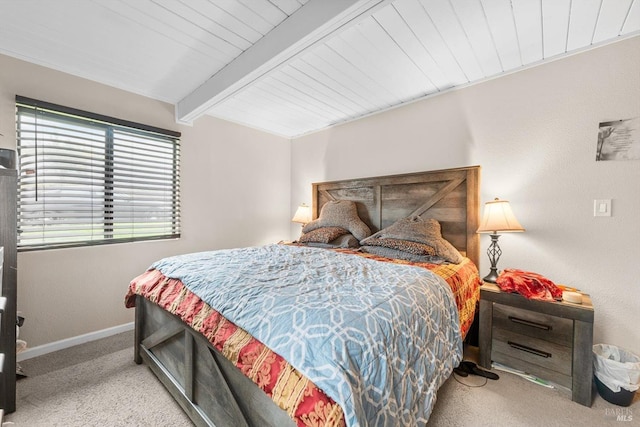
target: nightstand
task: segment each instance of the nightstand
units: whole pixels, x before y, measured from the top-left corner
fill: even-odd
[[[586,406],[592,406],[592,356],[594,311],[589,295],[583,295],[582,304],[574,304],[566,302],[551,302],[528,299],[519,294],[503,292],[494,284],[485,283],[481,288],[479,320],[479,365],[489,370],[493,361],[523,371],[566,388],[571,392],[572,400]]]

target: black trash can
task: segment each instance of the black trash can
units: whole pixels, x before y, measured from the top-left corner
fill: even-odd
[[[593,348],[594,378],[600,396],[607,401],[614,404],[625,407],[631,404],[638,388],[640,388],[640,357],[628,351],[612,345],[602,344],[595,344]]]

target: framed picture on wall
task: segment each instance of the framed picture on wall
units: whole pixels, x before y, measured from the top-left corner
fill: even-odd
[[[640,117],[629,119],[599,123],[599,128],[597,148],[596,161],[615,160],[640,160]]]

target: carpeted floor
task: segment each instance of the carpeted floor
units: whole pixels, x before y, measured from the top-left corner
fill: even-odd
[[[5,416],[5,422],[12,422],[16,426],[34,427],[63,426],[192,426],[191,422],[147,367],[133,363],[133,331],[19,362],[27,377],[17,381],[17,411]]]
[[[17,412],[5,416],[6,425],[37,427],[45,426],[188,426],[192,424],[147,367],[133,363],[133,332],[128,332],[97,341],[21,362],[22,367],[28,377],[18,381]],[[429,427],[468,426],[640,426],[640,394],[636,393],[634,403],[627,409],[608,403],[596,394],[592,407],[588,408],[571,401],[565,394],[532,383],[511,374],[499,372],[500,380],[493,381],[476,376],[463,378],[453,375],[438,392],[438,401],[429,422]],[[466,358],[473,359],[473,354],[469,353]]]

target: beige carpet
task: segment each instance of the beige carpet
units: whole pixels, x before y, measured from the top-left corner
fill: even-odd
[[[147,367],[133,363],[133,333],[129,332],[22,362],[21,365],[29,377],[18,381],[17,411],[4,417],[7,425],[36,427],[47,426],[188,426],[192,424]],[[605,401],[596,394],[592,407],[588,408],[573,402],[557,390],[548,389],[507,373],[499,372],[500,380],[493,381],[478,377],[459,378],[453,375],[438,392],[438,399],[429,426],[587,426],[640,426],[640,396],[637,392],[634,402],[629,408],[618,407]],[[466,357],[473,359],[472,352]]]
[[[21,362],[22,370],[29,376],[17,381],[17,411],[4,417],[6,422],[13,422],[15,426],[35,427],[58,426],[191,426],[191,422],[147,367],[133,363],[133,332],[128,332]]]

